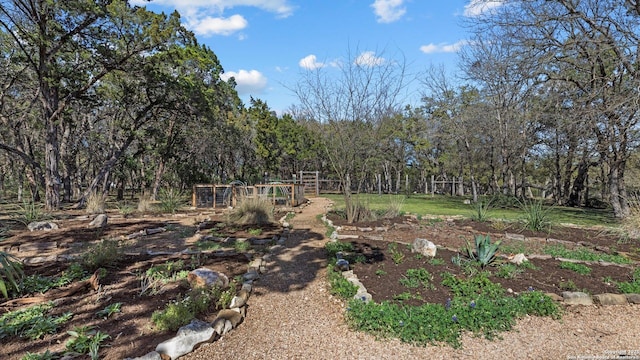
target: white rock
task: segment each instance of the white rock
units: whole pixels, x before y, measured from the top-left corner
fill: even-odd
[[[32,222],[27,225],[27,227],[30,231],[49,230],[56,230],[59,228],[57,224],[52,222],[42,221],[38,221],[40,222]]]
[[[518,253],[520,254],[516,254],[514,257],[509,260],[510,262],[515,264],[520,265],[524,262],[528,261],[528,260],[523,253]]]
[[[412,244],[412,248],[411,249],[412,253],[415,252],[431,258],[435,257],[437,250],[436,245],[426,239],[416,238]]]
[[[99,214],[90,222],[89,227],[96,228],[102,228],[106,226],[108,221],[108,216],[105,214]]]
[[[157,345],[156,352],[169,356],[171,360],[179,357],[189,353],[198,345],[212,340],[215,333],[213,327],[209,325],[209,323],[196,319],[189,324],[180,328],[175,337]]]

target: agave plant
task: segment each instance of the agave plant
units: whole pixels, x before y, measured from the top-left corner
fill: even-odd
[[[0,251],[0,293],[6,298],[8,298],[8,290],[12,288],[19,291],[19,287],[18,283],[24,274],[22,269],[21,264],[17,258],[5,252]]]
[[[476,235],[474,241],[475,239],[475,247],[472,247],[468,240],[466,241],[467,245],[465,249],[465,254],[470,260],[478,262],[482,268],[487,267],[485,266],[493,265],[497,258],[497,254],[499,246],[501,242],[499,241],[492,243],[489,235],[484,236],[482,235]]]

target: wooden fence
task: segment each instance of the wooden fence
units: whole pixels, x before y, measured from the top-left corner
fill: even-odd
[[[236,207],[243,199],[259,197],[270,200],[274,206],[289,206],[293,207],[298,206],[305,201],[303,184],[259,184],[251,186],[239,185],[198,184],[193,187],[192,202],[194,207],[199,208],[221,208]]]

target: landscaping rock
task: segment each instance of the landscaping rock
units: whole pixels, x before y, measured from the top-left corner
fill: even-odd
[[[89,227],[94,228],[103,228],[107,225],[108,221],[108,216],[105,214],[99,214],[90,222]]]
[[[143,356],[135,358],[127,358],[124,360],[162,360],[162,358],[160,354],[156,351],[153,351]]]
[[[337,236],[338,241],[339,240],[357,239],[358,239],[359,235],[340,234],[337,235]]]
[[[528,260],[523,253],[519,253],[514,256],[509,260],[510,262],[515,264],[520,265],[524,262]]]
[[[259,278],[259,274],[258,273],[255,269],[252,269],[243,275],[243,280],[246,281],[251,281],[255,280]]]
[[[232,298],[231,303],[229,307],[231,309],[243,307],[246,304],[250,294],[250,291],[249,291],[242,289],[238,292],[238,294]]]
[[[42,221],[38,221],[40,222],[32,222],[27,225],[27,228],[31,231],[52,230],[56,230],[59,228],[57,224],[52,222]]]
[[[606,294],[602,294],[594,295],[594,297],[598,303],[604,306],[609,305],[627,305],[628,303],[627,298],[624,294],[620,294],[604,293]]]
[[[546,295],[554,301],[559,302],[563,301],[564,299],[563,297],[557,294],[553,293],[545,293],[545,295]]]
[[[224,309],[219,311],[211,326],[216,334],[222,336],[242,322],[246,314],[246,310],[245,306],[240,308],[228,309]]]
[[[199,268],[192,271],[188,274],[187,279],[192,288],[203,287],[212,287],[217,286],[222,288],[226,288],[229,284],[229,280],[227,276],[221,273],[211,270],[207,268]]]
[[[416,238],[412,244],[411,253],[418,253],[431,258],[435,257],[437,250],[436,245],[426,239]]]
[[[209,323],[196,319],[189,324],[180,328],[177,333],[176,337],[161,343],[156,348],[156,352],[162,355],[167,355],[172,360],[189,353],[195,349],[199,344],[210,341],[213,339],[215,332],[213,328]]]
[[[640,294],[626,294],[626,298],[629,304],[640,304]]]
[[[571,305],[593,305],[593,301],[591,297],[587,294],[582,292],[567,292],[562,292],[562,296],[565,303]]]
[[[340,258],[336,263],[336,265],[335,266],[338,271],[348,271],[350,268],[349,262],[345,259]]]
[[[523,241],[526,239],[524,235],[521,234],[507,233],[506,232],[505,237],[506,239],[511,240],[516,240]]]
[[[166,228],[162,227],[158,227],[160,228],[155,228],[145,229],[145,234],[147,235],[151,235],[163,232],[167,231],[166,230]]]

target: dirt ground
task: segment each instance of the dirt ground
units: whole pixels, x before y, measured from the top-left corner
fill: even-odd
[[[225,220],[222,214],[192,211],[174,215],[125,218],[112,213],[107,228],[98,230],[87,228],[91,218],[81,214],[65,214],[64,219],[55,221],[61,226],[58,230],[30,232],[24,228],[11,231],[11,236],[0,242],[0,248],[23,259],[55,255],[59,257],[77,255],[103,239],[117,239],[125,253],[109,267],[98,291],[87,290],[64,299],[52,311],[52,315],[73,312],[73,318],[54,335],[47,335],[35,341],[12,338],[2,339],[1,349],[8,359],[19,359],[28,352],[62,351],[68,338],[67,332],[77,326],[91,326],[111,336],[99,355],[104,359],[119,359],[144,355],[155,348],[158,343],[173,336],[175,332],[160,332],[154,329],[150,319],[153,312],[162,308],[186,289],[184,284],[179,282],[167,285],[163,293],[150,296],[141,294],[140,274],[154,265],[180,260],[192,267],[205,266],[224,273],[230,278],[244,273],[250,257],[264,250],[257,246],[245,254],[226,250],[197,255],[177,253],[186,249],[198,250],[198,238],[195,234],[199,225],[206,222],[199,232],[232,239],[257,238],[267,240],[281,233],[280,225],[263,227],[257,237],[249,227],[224,228],[217,226]],[[412,268],[424,268],[434,275],[433,284],[438,284],[440,273],[460,271],[450,263],[454,253],[476,234],[489,234],[494,241],[499,240],[513,248],[521,248],[524,240],[511,240],[506,233],[526,236],[526,247],[530,253],[537,253],[549,238],[564,241],[566,246],[587,247],[606,253],[623,252],[633,259],[638,252],[638,243],[601,230],[573,228],[555,228],[549,233],[531,233],[512,228],[499,231],[485,223],[479,223],[466,220],[437,221],[403,217],[355,225],[355,231],[341,231],[341,234],[360,234],[360,238],[352,242],[366,258],[366,262],[356,264],[354,270],[376,301],[388,299],[408,290],[395,281]],[[531,259],[535,266],[512,279],[491,278],[516,292],[525,291],[530,287],[548,292],[560,293],[571,279],[576,291],[586,291],[590,293],[617,292],[613,282],[629,280],[631,268],[612,266],[590,265],[592,272],[589,276],[581,276],[570,270],[559,268],[557,260]],[[437,257],[442,258],[444,264],[434,265],[410,253],[407,245],[419,236],[451,250],[439,249]],[[72,261],[58,261],[25,267],[27,274],[54,275],[66,270]],[[436,291],[417,290],[410,303],[443,302],[450,296],[442,287],[436,285]],[[121,312],[105,320],[95,317],[96,312],[115,302],[123,303]],[[398,250],[404,253],[403,261],[396,265],[388,252],[390,242],[400,242]],[[164,229],[151,235],[129,236],[150,229]],[[18,307],[0,304],[0,314]],[[360,231],[358,228],[385,227],[384,231]],[[303,229],[307,226],[298,221],[295,226]],[[333,218],[334,224],[341,225],[339,218]],[[308,222],[317,222],[314,214]]]
[[[102,359],[117,359],[140,356],[154,350],[157,344],[174,336],[175,332],[157,331],[151,321],[151,315],[188,290],[188,285],[183,281],[167,283],[157,295],[142,294],[141,274],[155,265],[181,261],[186,269],[206,267],[224,274],[230,279],[245,273],[252,255],[261,249],[257,246],[245,253],[237,253],[232,248],[198,254],[180,254],[184,250],[198,251],[197,226],[201,227],[200,234],[214,234],[225,238],[228,242],[237,239],[271,239],[282,232],[279,224],[263,227],[257,236],[250,233],[251,227],[230,227],[214,230],[215,225],[224,221],[224,215],[208,212],[188,212],[174,215],[134,217],[126,218],[112,213],[105,229],[88,228],[91,218],[81,214],[64,214],[65,220],[58,219],[53,221],[61,227],[56,230],[30,232],[25,228],[13,228],[9,237],[0,242],[1,249],[26,261],[56,255],[59,259],[69,256],[77,256],[104,239],[117,240],[122,252],[118,259],[107,267],[106,276],[100,280],[99,291],[89,289],[62,299],[48,314],[55,316],[69,312],[74,313],[73,318],[57,331],[56,335],[47,335],[35,341],[14,337],[1,339],[1,349],[8,359],[19,359],[28,352],[32,353],[57,352],[63,351],[69,336],[67,332],[77,326],[90,326],[111,336],[99,353]],[[25,267],[25,275],[38,274],[44,276],[55,276],[66,270],[74,260],[49,262]],[[121,311],[105,320],[97,317],[95,313],[114,303],[122,303]],[[0,314],[21,308],[0,303]],[[147,235],[139,235],[150,229],[158,229],[158,233]],[[29,293],[26,297],[43,295]],[[210,317],[214,315],[216,309],[212,309]]]
[[[565,291],[581,291],[589,294],[620,293],[615,282],[630,281],[640,249],[638,240],[625,239],[614,233],[596,229],[554,226],[547,232],[534,232],[514,226],[506,230],[497,230],[488,222],[477,222],[466,219],[445,221],[419,220],[414,217],[402,217],[358,224],[346,224],[342,219],[329,215],[335,225],[344,227],[340,234],[359,235],[358,240],[346,240],[354,245],[355,253],[364,255],[365,261],[353,264],[353,270],[376,301],[391,300],[397,295],[411,290],[397,281],[407,275],[406,270],[424,268],[433,276],[434,289],[413,289],[413,299],[404,302],[415,306],[424,303],[444,303],[451,295],[447,288],[439,286],[442,273],[450,273],[459,276],[465,276],[463,268],[452,264],[451,259],[460,254],[460,249],[466,246],[466,241],[473,244],[474,235],[489,235],[493,243],[500,240],[502,249],[523,251],[534,267],[521,268],[522,273],[515,273],[510,276],[500,275],[497,267],[486,267],[491,274],[490,279],[517,293],[533,289],[560,295]],[[583,275],[569,269],[560,268],[561,261],[541,256],[543,247],[555,245],[573,249],[589,249],[600,254],[625,254],[633,264],[619,266],[614,264],[588,263],[591,273]],[[417,238],[424,238],[439,246],[435,263],[410,252],[410,244]],[[402,243],[393,251],[402,252],[401,261],[394,260],[389,247],[390,242]],[[515,253],[502,251],[504,262]]]

